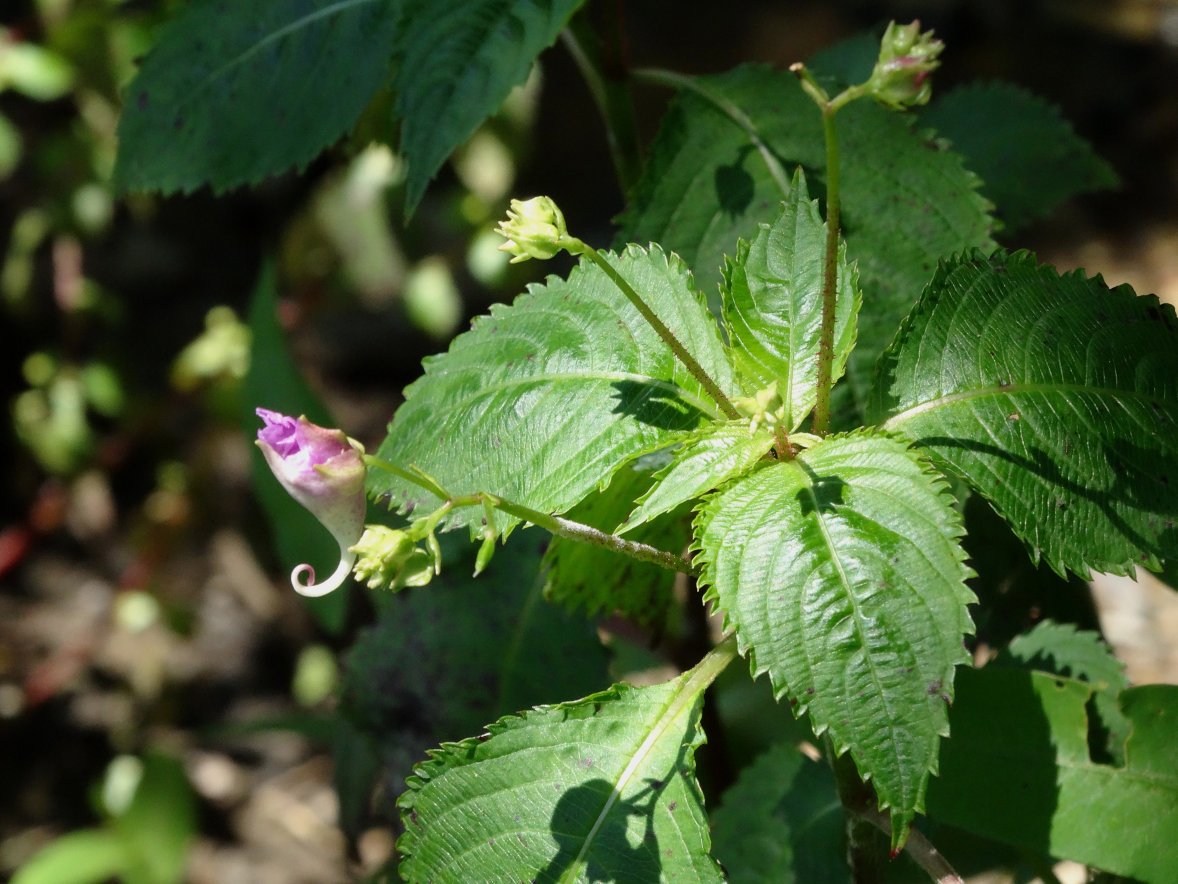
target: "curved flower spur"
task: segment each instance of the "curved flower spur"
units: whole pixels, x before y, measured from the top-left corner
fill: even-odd
[[[323,582],[316,582],[314,568],[308,563],[299,564],[291,573],[291,583],[296,592],[308,597],[321,597],[339,587],[347,578],[356,560],[356,553],[350,550],[362,534],[365,511],[363,447],[340,430],[320,427],[303,416],[296,418],[258,407],[255,412],[265,424],[258,432],[256,442],[275,476],[290,495],[317,518],[336,540],[340,548],[340,560],[334,572]],[[308,576],[307,582],[302,582],[303,574]]]

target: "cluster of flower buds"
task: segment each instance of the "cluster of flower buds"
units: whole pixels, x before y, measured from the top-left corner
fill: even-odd
[[[396,529],[380,525],[368,525],[357,543],[349,549],[358,556],[353,572],[356,579],[366,584],[370,589],[387,588],[395,591],[405,587],[417,587],[427,585],[436,573],[438,563],[430,552],[419,547],[411,531]]]
[[[931,96],[930,73],[940,65],[939,56],[945,46],[941,41],[934,39],[932,31],[921,32],[919,20],[900,27],[893,21],[888,25],[882,40],[879,56],[871,76],[866,85],[870,94],[879,101],[895,109],[901,109],[926,104]]]
[[[497,232],[507,240],[498,248],[512,255],[511,263],[519,263],[532,258],[543,260],[549,259],[570,246],[579,245],[579,241],[569,236],[563,214],[552,198],[541,196],[524,201],[512,199],[507,219],[500,222]]]
[[[751,435],[762,427],[772,432],[785,418],[785,404],[777,389],[777,382],[774,381],[751,396],[737,397],[732,400],[735,407],[740,414],[749,418],[749,431]]]

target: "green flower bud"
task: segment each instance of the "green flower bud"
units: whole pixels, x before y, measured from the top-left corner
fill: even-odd
[[[565,220],[562,213],[553,200],[544,195],[524,201],[512,200],[506,220],[500,222],[497,232],[507,240],[498,248],[512,255],[511,263],[519,263],[530,258],[550,259],[562,250],[569,240]]]
[[[940,65],[939,56],[945,46],[942,42],[933,38],[933,31],[921,32],[919,20],[900,27],[894,21],[889,24],[881,42],[879,57],[867,85],[870,94],[885,105],[901,110],[913,106],[926,104],[931,96],[931,85],[929,74]]]
[[[418,548],[409,532],[378,525],[368,525],[359,541],[349,550],[357,556],[353,571],[356,579],[364,583],[371,589],[386,587],[395,591],[406,586],[422,586],[428,584],[434,575],[433,557],[426,551]]]
[[[740,414],[750,418],[749,427],[750,435],[762,427],[773,431],[784,418],[785,404],[777,389],[777,382],[773,381],[766,387],[751,396],[733,398],[733,403]]]

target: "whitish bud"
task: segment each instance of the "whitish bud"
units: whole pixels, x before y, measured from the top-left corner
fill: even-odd
[[[512,199],[506,220],[502,221],[496,231],[507,240],[498,248],[512,255],[511,263],[518,263],[533,258],[544,260],[552,258],[563,249],[569,240],[564,216],[553,200],[544,195],[523,201]]]

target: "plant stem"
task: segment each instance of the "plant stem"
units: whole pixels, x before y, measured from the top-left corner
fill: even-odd
[[[566,247],[570,253],[585,256],[595,263],[614,283],[670,348],[674,354],[717,404],[728,419],[739,419],[741,415],[733,404],[706,371],[646,303],[623,276],[594,248],[570,236],[571,241]]]
[[[442,507],[435,516],[457,508],[489,504],[497,509],[548,530],[552,534],[595,545],[677,572],[696,575],[699,571],[688,559],[655,547],[607,533],[588,525],[546,513],[486,492],[478,492],[467,495],[453,495],[425,473],[399,467],[380,458],[366,454],[362,457],[367,464],[418,485],[443,501]]]
[[[546,529],[556,535],[602,547],[674,571],[689,574],[698,573],[694,565],[688,560],[678,555],[644,544],[601,531],[588,525],[545,513],[489,494],[482,494],[498,509]]]
[[[604,123],[609,148],[618,181],[623,193],[628,192],[638,179],[641,163],[636,121],[629,88],[620,61],[611,66],[606,64],[602,41],[589,24],[587,7],[576,15],[561,35],[562,41],[571,55],[588,87]]]
[[[848,857],[856,883],[882,881],[885,843],[875,833],[876,829],[890,837],[892,824],[889,815],[880,811],[875,793],[872,787],[861,780],[849,753],[837,758],[829,736],[824,741],[827,759],[833,770],[840,800],[847,813]],[[911,828],[903,849],[937,884],[964,884],[963,880],[944,857],[920,831]]]
[[[837,109],[829,101],[822,109],[823,128],[826,151],[827,225],[823,272],[822,307],[817,373],[817,387],[812,429],[815,435],[825,436],[829,428],[833,362],[835,314],[837,291],[837,269],[840,217],[839,153],[834,118]]]

